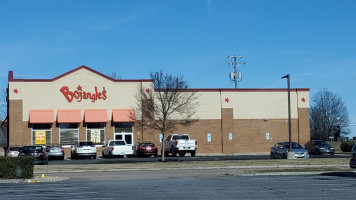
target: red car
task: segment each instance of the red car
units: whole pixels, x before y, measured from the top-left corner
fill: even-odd
[[[133,155],[136,156],[140,157],[143,156],[152,156],[157,157],[158,149],[155,145],[154,143],[150,142],[139,142],[134,146],[133,147]]]

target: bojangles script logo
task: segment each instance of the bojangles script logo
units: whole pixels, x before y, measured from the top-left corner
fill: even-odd
[[[65,97],[68,101],[68,102],[72,102],[74,98],[77,99],[78,102],[80,102],[84,99],[90,99],[93,103],[99,99],[106,100],[107,98],[105,87],[102,88],[104,89],[100,92],[98,92],[98,88],[96,86],[94,87],[95,91],[93,93],[82,90],[82,86],[78,85],[78,86],[75,91],[70,91],[69,87],[67,86],[63,86],[60,90]]]

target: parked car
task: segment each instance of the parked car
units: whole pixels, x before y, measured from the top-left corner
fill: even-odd
[[[275,144],[272,148],[271,146],[270,158],[274,159],[275,158],[281,158],[286,159],[287,157],[287,152],[289,151],[290,147],[290,146],[289,142],[282,142]],[[304,147],[297,143],[293,142],[292,143],[292,151],[295,152],[295,158],[309,158],[309,154],[307,150]]]
[[[133,147],[133,155],[138,157],[145,156],[152,156],[157,157],[158,149],[155,145],[154,143],[150,142],[139,142],[134,146]]]
[[[316,155],[327,154],[334,155],[335,151],[336,150],[325,141],[323,140],[313,140],[312,139],[313,153],[318,154]]]
[[[192,157],[194,157],[196,153],[197,145],[197,141],[195,140],[190,139],[190,138],[188,134],[172,134],[174,135],[169,135],[165,141],[165,147],[164,152],[166,157],[170,153],[173,155],[171,156],[176,156],[178,152],[179,156],[183,156],[187,153],[190,153]]]
[[[35,158],[34,163],[37,164],[48,164],[48,156],[46,152],[44,147],[42,146],[36,145],[32,145],[34,146],[23,146],[18,156],[20,157],[23,156],[34,156]]]
[[[124,156],[131,157],[133,153],[132,146],[128,146],[124,140],[110,140],[109,142],[102,147],[102,156],[103,158],[108,157],[118,156],[122,157]]]
[[[354,144],[352,148],[351,154],[351,158],[349,162],[350,168],[356,168],[356,144]]]
[[[5,156],[10,157],[18,157],[19,153],[20,152],[22,147],[15,147],[15,146],[13,147],[11,146],[7,148],[6,147]]]
[[[93,142],[89,141],[82,141],[80,142],[76,142],[72,148],[71,151],[71,158],[74,159],[81,157],[87,157],[91,158],[96,159],[96,148]]]
[[[64,153],[64,149],[59,146],[48,146],[46,149],[46,151],[48,155],[49,159],[54,158],[62,160],[64,160],[65,155]]]

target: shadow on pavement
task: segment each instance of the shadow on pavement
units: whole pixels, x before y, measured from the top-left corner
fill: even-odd
[[[330,176],[345,177],[356,178],[356,173],[352,172],[327,172],[329,173],[324,173],[319,175],[326,176]]]

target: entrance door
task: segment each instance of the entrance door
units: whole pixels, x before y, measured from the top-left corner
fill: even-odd
[[[114,134],[115,141],[116,140],[125,140],[127,144],[127,145],[132,146],[134,138],[133,137],[133,123],[115,123]]]
[[[133,134],[131,133],[115,133],[115,140],[125,140],[127,144],[127,145],[132,146],[133,140]]]

